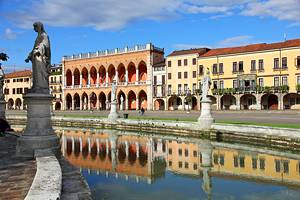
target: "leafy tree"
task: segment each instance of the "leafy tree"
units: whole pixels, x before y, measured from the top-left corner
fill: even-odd
[[[9,57],[8,56],[8,55],[4,53],[0,53],[0,60],[3,61],[7,61]]]

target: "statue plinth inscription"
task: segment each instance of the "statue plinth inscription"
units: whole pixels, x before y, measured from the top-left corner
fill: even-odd
[[[53,151],[55,153],[57,153],[59,149],[59,139],[54,132],[51,121],[51,113],[50,106],[51,106],[53,97],[49,93],[49,79],[51,63],[50,64],[51,58],[50,43],[49,38],[45,31],[42,23],[38,22],[33,24],[35,30],[38,34],[37,38],[36,38],[33,50],[30,52],[28,57],[25,61],[27,62],[32,61],[32,73],[33,85],[28,94],[24,95],[23,98],[27,105],[27,122],[26,127],[22,136],[18,139],[17,150],[17,154],[20,156],[26,156],[30,157],[34,156],[35,150],[40,149],[45,149]]]

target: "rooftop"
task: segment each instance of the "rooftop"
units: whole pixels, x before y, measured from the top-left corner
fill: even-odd
[[[5,78],[10,78],[25,77],[30,77],[32,73],[31,70],[23,70],[21,71],[16,71],[5,75]]]
[[[190,54],[196,54],[201,55],[209,51],[211,49],[205,48],[191,48],[193,49],[182,50],[178,50],[174,51],[166,57],[173,56],[185,55]]]
[[[284,48],[295,47],[300,46],[300,39],[295,39],[293,40],[288,40],[283,42],[271,43],[270,44],[264,43],[254,44],[243,46],[232,47],[226,48],[222,48],[212,49],[204,54],[203,54],[199,57],[205,57],[222,55],[233,54],[251,52],[260,51],[276,49]]]

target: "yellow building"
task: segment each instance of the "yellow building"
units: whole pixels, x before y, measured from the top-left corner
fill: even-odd
[[[211,97],[217,109],[229,109],[233,110],[246,109],[300,109],[300,39],[296,39],[283,42],[267,44],[265,43],[236,47],[215,49],[210,50],[206,53],[198,56],[198,71],[209,68],[212,80],[212,86]],[[201,85],[202,74],[198,72],[198,84]]]
[[[167,89],[167,102],[168,102],[167,106],[169,110],[178,110],[195,109],[199,109],[199,99],[196,95],[197,83],[197,58],[201,55],[210,50],[206,48],[200,48],[198,49],[194,49],[175,51],[166,57]],[[189,96],[189,98],[185,97]]]
[[[53,65],[51,68],[51,73],[49,77],[49,85],[51,93],[53,96],[54,97],[53,102],[53,110],[61,110],[62,106],[62,65]]]
[[[5,101],[7,102],[7,109],[11,110],[12,109],[18,109],[18,110],[22,109],[26,109],[26,103],[25,105],[23,99],[22,95],[28,92],[28,89],[31,88],[32,84],[31,75],[31,71],[29,70],[24,70],[22,71],[18,71],[10,73],[5,75],[4,86]]]

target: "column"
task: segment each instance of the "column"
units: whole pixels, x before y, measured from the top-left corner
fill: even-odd
[[[97,96],[96,105],[96,109],[99,110],[99,104],[100,102],[98,97]]]
[[[96,141],[97,149],[97,154],[99,154],[100,150],[99,139],[97,137]]]
[[[87,104],[88,110],[91,110],[91,103],[89,98],[87,101]]]
[[[106,87],[108,84],[108,72],[106,70]]]
[[[138,84],[139,78],[139,70],[137,66],[136,71],[136,84]]]
[[[283,110],[283,96],[281,92],[278,96],[278,108],[279,110]]]
[[[68,76],[64,75],[63,83],[64,89],[67,85],[67,77]]]
[[[129,97],[125,96],[125,110],[128,110],[128,98]]]
[[[75,148],[75,141],[74,137],[71,138],[72,144],[72,152],[74,152]]]
[[[218,94],[217,97],[217,110],[221,110],[221,106],[220,99],[221,98]]]
[[[99,87],[99,72],[97,71],[96,85],[96,87]]]
[[[136,97],[136,110],[139,110],[139,99],[140,98]]]
[[[91,151],[91,139],[89,137],[87,141],[88,141],[88,153],[92,152]]]
[[[128,85],[128,70],[126,68],[125,73],[125,85]]]
[[[240,105],[240,96],[238,94],[236,97],[236,102],[237,110],[240,110],[241,106]]]
[[[107,156],[109,152],[109,146],[108,139],[106,139],[106,152]]]
[[[82,138],[80,136],[79,140],[80,144],[80,153],[82,153],[83,145]]]
[[[261,103],[260,95],[258,94],[256,94],[256,102],[257,106],[256,104],[256,110],[261,110],[261,106],[262,108]]]
[[[80,71],[80,83],[79,88],[82,88],[82,73]]]
[[[72,102],[71,109],[74,110],[75,110],[75,107],[74,96],[72,96]]]
[[[117,70],[115,75],[116,77],[116,83],[117,85],[119,81],[118,72]]]
[[[72,73],[72,88],[74,88],[74,87],[75,79],[74,81],[75,77],[74,79],[74,73]]]
[[[64,130],[63,129],[62,138],[62,153],[64,157],[65,155],[66,141],[66,136],[65,138]]]
[[[139,143],[137,142],[135,143],[136,147],[136,157],[139,158]]]
[[[88,76],[88,87],[92,86],[91,85],[91,75],[89,71]]]
[[[128,157],[129,153],[129,146],[128,141],[125,141],[125,149],[126,157]]]

